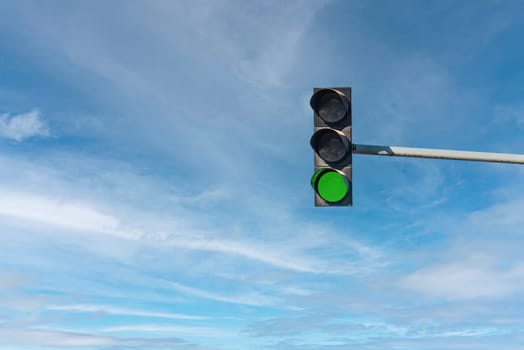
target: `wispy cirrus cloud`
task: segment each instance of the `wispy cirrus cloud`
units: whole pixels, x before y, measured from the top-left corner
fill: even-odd
[[[442,249],[427,252],[435,261],[403,276],[398,284],[401,288],[415,292],[430,298],[439,298],[452,301],[482,299],[501,300],[524,292],[524,262],[519,248],[523,241],[522,229],[524,222],[522,214],[524,210],[524,198],[520,194],[519,185],[505,189],[505,198],[499,194],[495,203],[486,207],[469,212],[464,215],[448,216],[449,223],[431,223],[430,230],[446,228],[451,232],[450,239],[442,243]]]
[[[0,292],[7,291],[15,290],[22,287],[26,286],[30,284],[32,280],[27,276],[23,274],[14,271],[10,271],[0,270]]]
[[[468,215],[466,224],[470,231],[486,234],[487,233],[521,235],[524,224],[524,217],[522,214],[524,211],[524,194],[513,198],[509,198],[505,200],[488,207],[473,211]],[[519,193],[513,189],[513,196]]]
[[[95,334],[86,332],[78,332],[60,329],[42,328],[37,328],[15,329],[5,328],[0,330],[0,346],[20,346],[25,347],[30,346],[62,348],[85,348],[108,349],[126,349],[135,348],[162,349],[171,348],[183,350],[190,349],[202,349],[185,341],[174,337],[151,338],[129,337],[129,338]]]
[[[49,129],[46,122],[42,119],[40,110],[32,110],[31,112],[11,115],[12,114],[0,114],[0,137],[10,139],[17,141],[22,141],[27,138],[39,136],[46,137],[50,135]]]
[[[174,246],[190,249],[228,254],[234,255],[264,263],[276,267],[300,272],[326,274],[337,274],[352,273],[352,271],[326,266],[325,262],[319,261],[315,258],[302,256],[289,250],[285,250],[270,246],[268,244],[254,241],[250,242],[234,241],[230,240],[193,236],[182,236],[173,235],[170,240],[170,244]]]
[[[100,232],[105,232],[117,235],[122,233],[117,230],[119,223],[115,217],[105,214],[88,206],[70,203],[59,198],[16,192],[0,190],[0,215],[52,225],[60,226],[73,229]]]
[[[259,293],[255,292],[249,294],[227,295],[217,293],[185,285],[175,282],[167,281],[168,285],[175,290],[182,293],[196,297],[211,300],[223,302],[227,303],[248,305],[255,306],[271,306],[276,304],[278,300],[272,297],[263,295]]]
[[[192,320],[202,320],[209,319],[209,317],[203,316],[191,315],[175,313],[149,311],[115,307],[114,306],[102,305],[76,304],[71,305],[52,305],[46,308],[49,310],[58,311],[85,313],[96,313],[114,315],[120,315],[135,316],[153,318],[177,319]]]
[[[57,346],[61,347],[68,346],[72,347],[89,346],[103,346],[116,345],[122,342],[112,337],[104,336],[98,336],[84,333],[66,332],[52,330],[34,329],[2,329],[0,332],[0,345],[19,346],[29,346],[33,345],[44,346]]]
[[[189,326],[168,325],[146,324],[135,324],[131,325],[125,325],[109,327],[102,329],[103,332],[108,333],[133,332],[150,333],[156,334],[163,333],[181,335],[191,335],[201,337],[233,337],[238,336],[238,332],[232,331],[232,330],[209,327]]]
[[[23,220],[27,220],[38,223],[72,229],[79,231],[91,232],[134,240],[138,240],[153,244],[164,244],[183,249],[213,252],[233,255],[271,265],[280,268],[313,273],[327,273],[331,271],[315,268],[315,261],[301,258],[286,251],[276,251],[272,249],[260,249],[260,244],[256,242],[243,242],[203,236],[190,233],[180,234],[172,234],[160,231],[150,231],[146,225],[137,223],[143,228],[139,229],[123,226],[118,218],[113,215],[103,212],[94,207],[60,198],[9,191],[0,191],[0,215]]]
[[[524,272],[524,263],[507,269],[497,268],[494,266],[487,266],[478,260],[471,262],[462,262],[448,263],[431,267],[417,271],[407,276],[401,280],[400,286],[409,290],[419,292],[429,297],[436,298],[443,298],[451,300],[457,300],[481,298],[497,298],[504,297],[516,292],[523,292]]]
[[[352,252],[356,253],[357,262],[344,262],[320,258],[306,250],[316,247],[310,244],[303,246],[265,242],[260,239],[228,239],[221,236],[219,232],[204,232],[195,225],[181,225],[182,229],[175,223],[159,214],[150,219],[141,218],[129,219],[134,216],[133,211],[124,211],[118,215],[97,207],[96,203],[85,203],[54,195],[39,194],[0,189],[0,216],[23,221],[27,224],[35,223],[58,227],[67,230],[73,230],[79,234],[91,232],[110,237],[147,243],[153,246],[166,246],[189,251],[210,252],[244,259],[281,269],[310,274],[350,275],[369,270],[369,266],[359,266],[359,261],[373,262],[381,256],[377,250],[347,238],[339,242],[345,254]],[[323,240],[316,243],[322,245],[328,244]]]

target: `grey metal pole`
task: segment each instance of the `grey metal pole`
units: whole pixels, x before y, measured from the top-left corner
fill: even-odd
[[[387,146],[352,144],[353,154],[361,154],[376,155],[391,156],[412,157],[446,159],[476,161],[520,164],[524,164],[524,154],[515,154],[495,153],[479,152],[465,151],[449,150],[405,147]]]

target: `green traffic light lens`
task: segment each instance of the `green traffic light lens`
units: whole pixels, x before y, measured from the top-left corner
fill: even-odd
[[[349,189],[349,185],[348,180],[345,176],[337,171],[329,169],[320,169],[313,175],[312,180],[312,184],[317,192],[323,200],[327,202],[334,203],[338,202],[345,198],[348,193]]]

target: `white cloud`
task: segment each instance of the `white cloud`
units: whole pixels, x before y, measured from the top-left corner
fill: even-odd
[[[169,246],[187,250],[203,251],[236,256],[282,269],[307,273],[352,275],[367,268],[348,263],[336,262],[317,258],[301,252],[299,248],[280,248],[287,245],[273,244],[256,240],[233,240],[214,237],[213,231],[205,234],[195,234],[196,228],[191,226],[185,226],[182,233],[176,228],[176,223],[166,222],[165,218],[159,217],[153,218],[154,223],[150,221],[142,222],[138,219],[123,225],[121,218],[102,211],[95,207],[52,196],[38,195],[4,190],[0,188],[0,215],[16,219],[81,231],[92,232],[113,237],[140,241],[154,245]],[[356,246],[351,248],[362,254],[365,261],[373,251],[361,245],[357,245],[353,242],[344,241]],[[131,212],[125,217],[134,217]],[[164,226],[163,231],[156,228]]]
[[[65,227],[74,229],[109,233],[115,235],[122,235],[122,232],[118,230],[119,222],[115,217],[100,212],[95,209],[82,205],[70,203],[60,199],[21,193],[4,191],[0,189],[0,215]]]
[[[430,297],[454,300],[458,300],[478,298],[497,298],[504,297],[512,293],[520,291],[524,291],[523,285],[524,279],[524,264],[520,264],[508,269],[500,269],[485,262],[474,259],[472,261],[449,263],[417,271],[400,280],[400,287],[418,292]]]
[[[215,252],[234,255],[261,262],[280,268],[304,272],[323,273],[330,273],[330,269],[322,269],[315,267],[315,262],[310,259],[302,259],[288,252],[276,251],[267,246],[262,247],[256,242],[244,242],[209,238],[190,235],[173,235],[161,233],[148,233],[122,228],[119,219],[111,215],[103,213],[95,208],[70,202],[66,200],[50,197],[21,193],[4,191],[0,191],[0,215],[83,231],[94,232],[112,236],[144,241],[153,244],[161,243],[185,249]]]
[[[29,31],[32,41],[36,35],[54,49],[64,53],[73,63],[87,68],[119,84],[123,90],[136,89],[152,89],[152,95],[158,95],[165,74],[158,75],[156,71],[159,61],[155,54],[159,50],[168,57],[172,53],[184,58],[187,53],[195,61],[201,60],[209,64],[221,66],[222,70],[233,73],[238,79],[253,85],[267,87],[280,86],[296,62],[301,39],[310,26],[315,15],[328,1],[305,2],[301,1],[251,3],[225,0],[220,2],[192,1],[190,7],[166,1],[136,3],[118,19],[109,23],[100,22],[100,9],[85,5],[51,11],[36,4],[21,11],[27,26],[32,27],[34,18],[38,18],[37,32]],[[129,21],[145,35],[154,33],[153,37],[144,44],[151,52],[152,61],[142,67],[133,59],[136,45],[128,40],[129,33],[125,30]],[[57,18],[66,16],[78,24],[63,32]],[[91,26],[92,21],[98,18],[99,26]],[[119,5],[114,3],[115,11]]]
[[[520,235],[523,233],[524,221],[524,217],[522,214],[524,211],[524,197],[522,198],[514,198],[471,213],[468,217],[467,224],[471,231],[476,231],[477,233],[502,234],[516,234]]]
[[[93,305],[78,304],[74,305],[55,305],[47,307],[48,310],[60,311],[90,313],[98,313],[118,315],[122,315],[146,317],[157,318],[175,319],[198,320],[208,319],[208,317],[164,312],[156,312],[114,307],[105,305]]]
[[[517,293],[524,293],[524,262],[519,248],[522,244],[524,202],[523,198],[509,198],[502,202],[500,196],[494,205],[467,214],[465,218],[457,216],[448,229],[456,234],[451,242],[446,243],[445,248],[436,254],[432,251],[433,256],[442,260],[439,264],[418,270],[402,279],[399,284],[402,288],[414,291],[433,298],[442,298],[450,300],[463,300],[479,298],[497,299],[506,298]],[[442,230],[443,225],[440,221],[438,228]],[[511,194],[516,195],[513,187]]]
[[[211,337],[234,337],[238,336],[238,332],[209,327],[197,327],[185,326],[167,325],[145,324],[135,324],[133,325],[127,325],[110,327],[103,329],[104,332],[111,333],[128,332],[165,333],[174,334],[177,336],[185,335],[186,336]]]
[[[30,296],[22,294],[11,293],[11,295],[3,295],[0,302],[0,308],[4,308],[12,311],[29,313],[30,312],[37,312],[41,311],[43,307],[47,304],[53,299],[52,297],[36,295],[30,295]]]
[[[300,272],[315,273],[325,273],[330,274],[345,273],[340,269],[330,268],[326,266],[322,266],[321,262],[317,261],[312,258],[302,258],[297,254],[290,251],[283,251],[269,245],[258,242],[244,242],[202,237],[180,236],[171,236],[169,242],[171,245],[188,249],[208,251],[236,255],[252,260],[262,262],[276,267]]]
[[[506,332],[500,329],[492,328],[476,328],[472,329],[466,329],[447,331],[435,335],[442,337],[470,337],[487,336],[491,335],[502,334]]]
[[[191,6],[186,8],[181,12],[169,2],[161,1],[147,4],[141,11],[146,21],[144,25],[153,29],[163,40],[179,50],[186,50],[199,59],[208,60],[212,56],[212,63],[221,65],[225,70],[233,72],[238,79],[254,86],[265,87],[280,86],[296,62],[301,39],[310,26],[315,14],[329,2],[324,0],[314,2],[288,1],[284,3],[276,1],[267,1],[260,3],[229,1],[217,3],[206,1],[193,1]],[[81,61],[81,57],[73,57],[77,61]]]
[[[194,349],[195,347],[182,340],[172,337],[155,338],[151,337],[145,338],[134,337],[130,338],[107,336],[67,330],[41,327],[43,328],[36,328],[22,329],[6,328],[0,329],[0,347],[5,346],[10,348],[30,346],[56,348],[94,348],[128,349],[131,347],[150,349],[166,349],[167,346],[174,349]]]
[[[228,296],[199,289],[174,282],[169,282],[169,285],[174,289],[185,294],[201,298],[206,299],[229,303],[256,306],[264,306],[275,305],[277,301],[275,298],[270,297],[262,295],[258,293],[253,293],[241,295],[228,295]]]
[[[49,130],[47,124],[41,119],[41,115],[38,110],[34,110],[28,113],[14,115],[4,114],[0,115],[0,137],[21,141],[27,138],[37,136],[49,136]]]
[[[19,288],[25,287],[29,285],[31,281],[29,277],[25,275],[11,271],[0,271],[0,292],[4,291],[15,290]]]
[[[224,31],[220,35],[219,42],[229,41],[234,52],[228,52],[236,65],[234,69],[239,78],[253,85],[274,87],[282,85],[286,75],[296,62],[300,41],[311,23],[317,10],[325,5],[327,1],[305,2],[289,2],[284,3],[278,2],[278,11],[273,10],[275,4],[270,2],[266,4],[267,8],[260,10],[260,7],[266,7],[258,2],[256,6],[246,5],[239,7],[243,9],[237,13],[238,25],[243,27],[247,25],[247,29],[253,36],[250,40],[234,41],[228,33]],[[251,18],[258,16],[256,21],[243,22],[247,16]],[[273,9],[268,11],[269,7]]]
[[[302,296],[306,296],[310,295],[314,293],[312,290],[307,290],[309,289],[293,286],[283,286],[282,289],[283,292],[291,295]]]
[[[119,340],[111,337],[97,336],[81,333],[75,333],[38,329],[0,329],[0,345],[7,345],[11,346],[24,345],[48,346],[57,347],[100,346],[105,346],[116,345],[120,343]]]

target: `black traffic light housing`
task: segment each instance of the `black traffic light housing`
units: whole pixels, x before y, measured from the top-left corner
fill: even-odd
[[[351,87],[330,87],[328,88],[314,88],[310,103],[314,113],[314,131],[310,142],[314,151],[314,173],[311,182],[315,192],[315,206],[352,206],[352,154]]]

